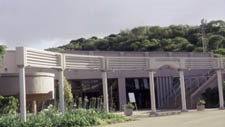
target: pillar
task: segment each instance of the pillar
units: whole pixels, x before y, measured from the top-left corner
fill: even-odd
[[[64,100],[64,71],[63,70],[59,70],[59,104],[61,113],[64,114],[65,113]]]
[[[217,70],[216,72],[217,72],[218,88],[219,96],[219,107],[220,109],[224,109],[224,104],[223,91],[223,82],[221,81],[223,81],[222,77],[221,70]]]
[[[120,110],[122,111],[123,110],[123,106],[126,105],[127,101],[126,98],[127,100],[126,95],[126,85],[125,78],[123,77],[121,78],[120,76],[118,79],[118,84],[119,94],[119,98]]]
[[[186,112],[187,111],[186,100],[185,86],[184,75],[184,71],[183,70],[179,70],[179,77],[180,81],[181,95],[182,109],[183,112]]]
[[[154,72],[153,71],[149,71],[149,77],[150,91],[151,103],[151,107],[152,113],[156,113],[156,109],[155,94],[154,79]]]
[[[21,67],[19,67],[19,86],[20,102],[20,112],[21,120],[26,121],[26,91],[25,76],[25,67],[23,66]]]
[[[161,104],[161,107],[159,108],[163,108],[164,105],[163,100],[163,86],[162,77],[159,77],[159,81],[160,89],[160,99],[159,100]]]
[[[160,89],[159,78],[157,76],[156,80],[157,84],[156,82],[157,86],[157,92],[158,104],[158,108],[161,108],[161,104],[160,93]]]
[[[103,71],[102,74],[103,89],[104,103],[104,108],[105,112],[107,112],[108,114],[109,110],[108,97],[108,89],[107,76],[107,72],[105,71]]]
[[[37,112],[37,103],[34,99],[34,101],[32,101],[32,110],[33,114],[36,114]]]

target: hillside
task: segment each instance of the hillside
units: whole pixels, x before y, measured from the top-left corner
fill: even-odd
[[[213,52],[217,56],[225,56],[225,22],[221,20],[216,21],[212,21],[208,23],[203,23],[199,26],[181,25],[171,25],[167,27],[153,26],[142,26],[134,28],[130,30],[123,30],[117,34],[111,34],[103,38],[92,37],[87,39],[83,38],[80,38],[76,40],[71,40],[68,44],[55,48],[51,48],[47,50],[53,51],[64,50],[93,50],[116,51],[165,51],[176,52],[180,51],[191,52],[203,52],[203,45],[202,41],[204,41],[206,46],[205,50],[209,52]]]

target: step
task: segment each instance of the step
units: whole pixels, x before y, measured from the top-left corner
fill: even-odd
[[[155,117],[164,116],[177,115],[181,114],[181,111],[160,111],[155,113],[151,112],[150,113],[150,117]]]

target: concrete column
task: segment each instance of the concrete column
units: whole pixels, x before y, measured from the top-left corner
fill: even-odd
[[[152,113],[156,113],[156,109],[155,96],[154,80],[154,72],[153,71],[149,71],[149,77],[150,91],[151,103],[151,107]]]
[[[108,89],[107,76],[107,72],[105,71],[103,71],[102,74],[103,89],[104,103],[104,108],[105,112],[107,112],[108,114],[109,110],[108,97]]]
[[[59,70],[59,104],[61,113],[64,114],[65,113],[64,98],[64,71],[63,70]]]
[[[220,109],[224,109],[224,104],[223,91],[223,82],[221,81],[223,81],[222,77],[221,70],[217,70],[216,72],[217,72],[218,88],[219,96],[219,104],[220,108],[219,106]]]
[[[186,97],[185,88],[184,75],[184,71],[183,70],[179,70],[180,83],[181,93],[182,108],[183,113],[184,112],[187,111],[186,102]]]
[[[163,105],[164,107],[166,103],[165,102],[165,93],[166,95],[165,90],[166,92],[165,85],[164,76],[161,77],[162,89],[162,95],[163,93],[162,99]]]
[[[32,102],[32,110],[33,114],[36,114],[37,112],[37,104],[35,100]]]
[[[122,112],[123,109],[123,107],[127,102],[126,98],[127,100],[126,93],[126,84],[125,79],[123,76],[122,78],[118,78],[118,83],[119,95],[119,99],[120,109]]]
[[[19,91],[20,97],[20,115],[22,120],[25,121],[26,121],[26,91],[25,76],[25,67],[19,67],[19,87],[20,93]]]
[[[165,99],[165,104],[169,103],[168,102],[167,98],[168,96],[168,91],[167,82],[167,78],[168,77],[164,76],[164,84],[165,92],[164,101]]]
[[[159,78],[157,76],[156,80],[157,84],[156,82],[157,88],[157,92],[158,104],[158,108],[161,108],[161,104],[160,93],[160,89]]]
[[[164,76],[161,77],[161,81],[162,85],[161,83],[162,89],[162,101],[164,107],[166,103],[165,101],[166,91],[166,90],[164,78]]]
[[[172,79],[170,75],[169,80],[169,93],[170,91],[169,96],[171,96],[172,86]]]
[[[163,86],[162,77],[159,77],[159,81],[160,89],[160,97],[161,109],[164,105],[163,100]]]

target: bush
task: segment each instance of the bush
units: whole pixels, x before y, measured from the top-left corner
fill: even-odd
[[[6,46],[2,45],[0,45],[0,63],[1,63],[3,59],[5,54],[7,51],[6,50]],[[2,66],[2,64],[0,64],[0,69]]]
[[[199,100],[197,104],[198,105],[205,105],[206,104],[205,100]]]
[[[94,111],[100,112],[104,111],[104,106],[103,97],[99,97],[95,98],[97,97],[92,97],[88,99],[88,98],[86,95],[82,100],[82,97],[75,97],[74,106],[76,106],[76,108],[89,109],[96,110]]]
[[[6,97],[0,96],[0,114],[2,114],[15,113],[18,107],[18,100],[15,98],[11,96],[12,97]]]
[[[23,123],[20,119],[19,116],[18,116],[15,114],[1,114],[0,117],[0,127],[23,127]]]
[[[218,89],[217,87],[215,88],[210,88],[206,89],[206,91],[202,94],[202,98],[206,101],[206,106],[205,104],[206,108],[215,108],[219,107],[219,98]],[[225,85],[223,87],[223,93],[225,93]],[[225,98],[225,94],[224,95],[224,100]]]
[[[133,104],[129,102],[125,107],[127,109],[134,109],[134,105]]]
[[[73,97],[71,84],[69,83],[65,77],[64,78],[64,89],[65,97],[65,101],[67,104],[71,104],[73,101]]]
[[[100,125],[107,124],[122,122],[132,120],[122,116],[108,113],[101,112],[97,112],[93,110],[79,109],[71,109],[70,111],[66,112],[64,116],[59,113],[54,107],[50,106],[46,109],[40,112],[36,115],[33,115],[29,116],[26,122],[22,122],[16,114],[9,114],[1,115],[0,118],[0,127],[84,127]]]

